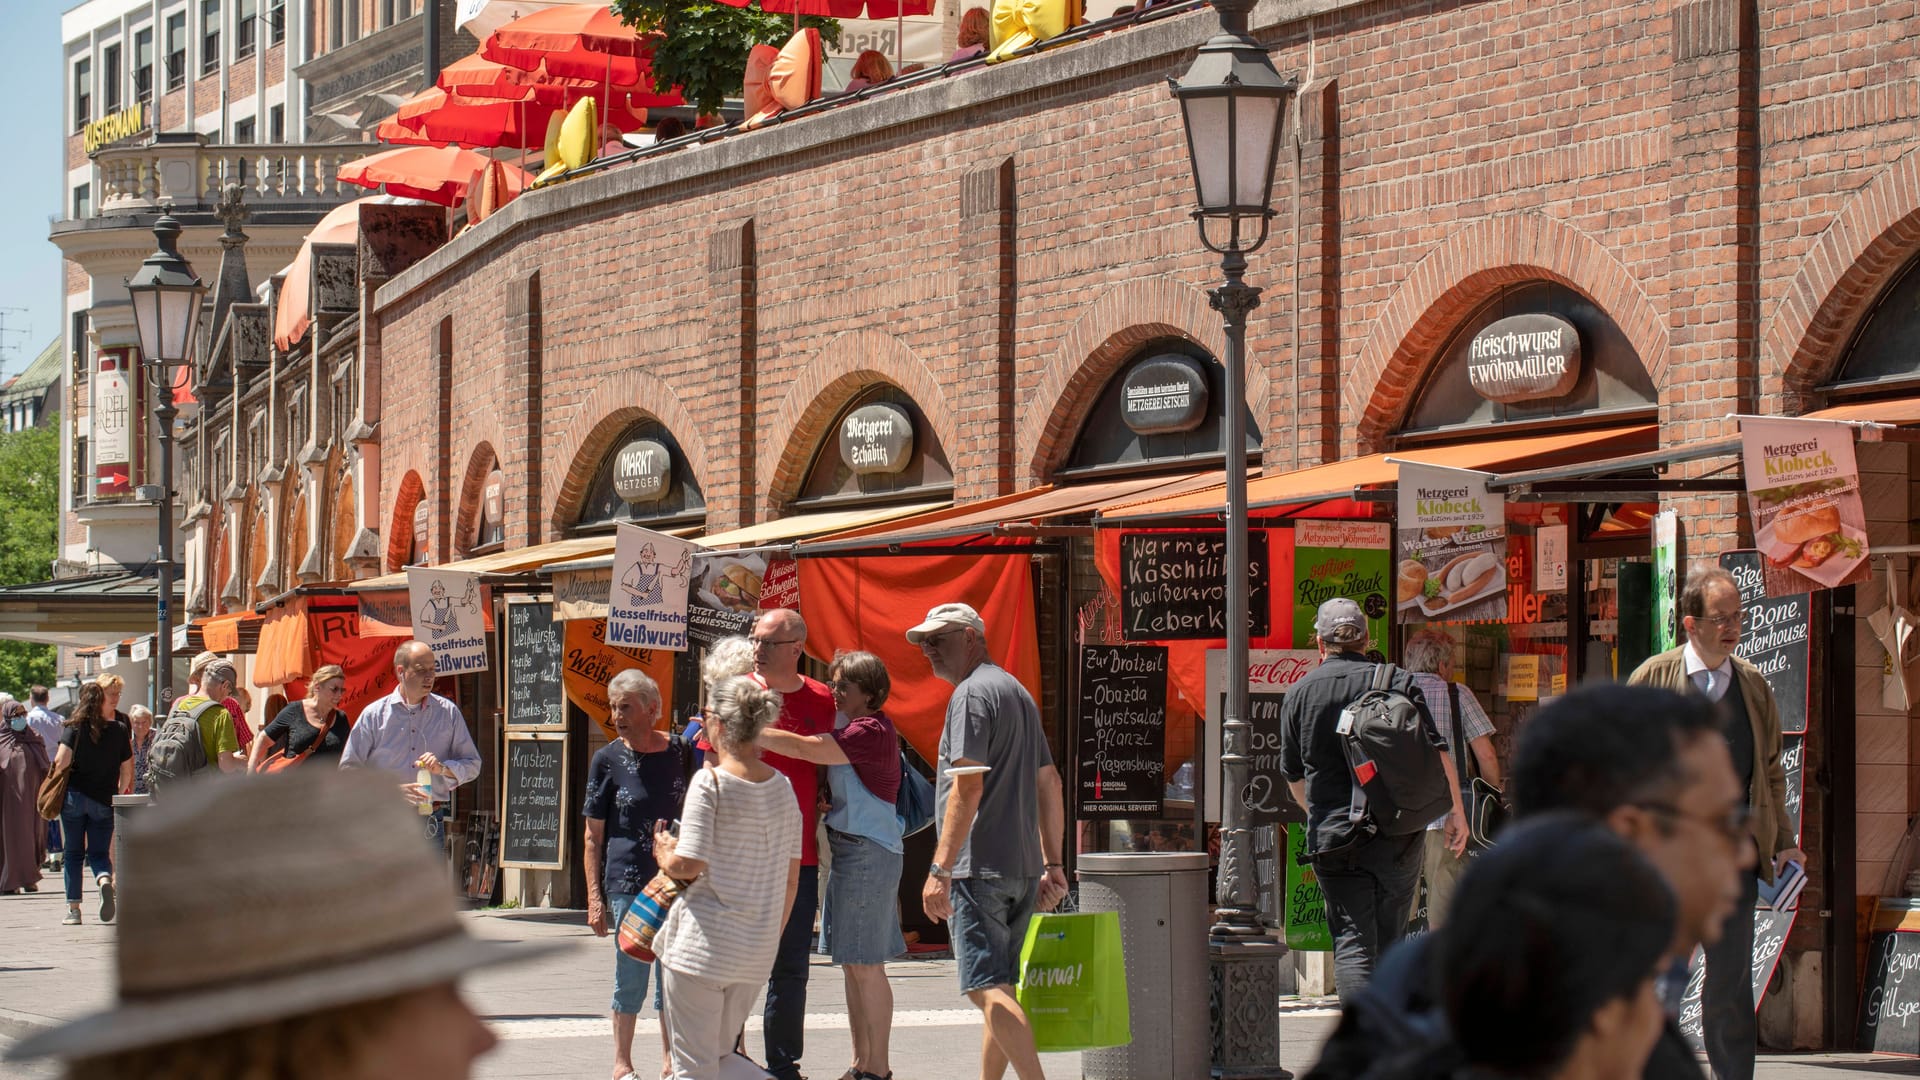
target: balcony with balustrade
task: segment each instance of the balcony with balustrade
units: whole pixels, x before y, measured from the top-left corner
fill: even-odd
[[[201,134],[162,133],[146,144],[108,147],[94,154],[95,196],[91,218],[104,219],[149,214],[168,204],[183,221],[196,212],[211,213],[228,184],[240,184],[246,204],[255,214],[303,213],[318,215],[367,191],[336,179],[339,166],[370,151],[368,145],[355,143],[215,145]],[[111,227],[117,222],[68,219],[54,224],[54,236],[76,229]]]

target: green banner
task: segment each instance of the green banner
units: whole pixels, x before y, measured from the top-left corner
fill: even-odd
[[[1333,944],[1326,918],[1325,898],[1314,869],[1307,859],[1305,825],[1294,823],[1286,826],[1287,836],[1285,917],[1285,939],[1289,948],[1302,951],[1332,951]]]
[[[1652,525],[1653,543],[1653,628],[1651,651],[1656,654],[1674,648],[1679,642],[1679,625],[1677,609],[1678,582],[1678,533],[1677,512],[1664,509],[1656,514]]]
[[[1301,520],[1295,525],[1294,580],[1294,641],[1297,647],[1309,647],[1313,641],[1313,620],[1319,606],[1330,598],[1343,597],[1359,603],[1368,618],[1369,639],[1365,650],[1377,659],[1385,659],[1393,604],[1389,573],[1391,564],[1390,535],[1387,523],[1350,520]]]

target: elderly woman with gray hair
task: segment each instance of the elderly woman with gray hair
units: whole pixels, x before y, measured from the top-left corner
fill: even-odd
[[[657,727],[662,715],[662,697],[656,682],[637,669],[617,673],[608,684],[610,718],[618,737],[596,753],[590,765],[584,808],[588,925],[600,937],[617,929],[629,906],[658,870],[653,841],[656,823],[678,819],[693,766],[689,747],[678,737],[670,737]],[[611,1013],[615,1044],[614,1080],[636,1076],[631,1052],[638,1017],[649,983],[650,967],[617,949]],[[655,1011],[660,1012],[662,995],[657,980],[653,1000]]]
[[[1445,631],[1431,627],[1411,636],[1403,647],[1403,665],[1423,693],[1437,731],[1452,754],[1456,738],[1465,739],[1480,776],[1497,788],[1502,786],[1500,763],[1491,738],[1496,728],[1470,689],[1455,682],[1455,639]],[[1467,865],[1466,856],[1454,854],[1445,841],[1445,816],[1428,826],[1421,872],[1427,883],[1428,929],[1438,929],[1443,923],[1456,886]],[[1460,777],[1462,805],[1472,806],[1466,787],[1469,775],[1463,770]]]
[[[662,967],[667,1005],[664,1013],[675,1078],[710,1080],[717,1075],[773,966],[783,929],[792,910],[801,875],[802,819],[790,781],[762,760],[755,740],[779,717],[779,696],[747,677],[732,677],[717,685],[708,704],[708,737],[715,748],[716,766],[698,771],[690,784],[678,835],[662,827],[654,837],[654,855],[664,872],[690,885],[668,914],[655,942]]]
[[[749,638],[738,634],[717,639],[707,650],[701,665],[702,685],[710,701],[717,687],[728,678],[751,674],[754,670],[754,646]],[[694,748],[696,759],[703,763],[710,746],[703,735],[706,719],[702,716],[694,716],[688,722],[682,735]]]

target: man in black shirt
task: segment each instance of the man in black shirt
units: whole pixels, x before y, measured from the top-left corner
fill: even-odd
[[[1354,821],[1355,787],[1338,728],[1341,712],[1369,689],[1376,665],[1361,651],[1367,640],[1366,618],[1355,601],[1338,597],[1320,605],[1313,625],[1323,663],[1286,693],[1281,720],[1281,769],[1294,800],[1308,811],[1308,849],[1325,897],[1329,928],[1334,938],[1334,976],[1339,997],[1346,1001],[1365,986],[1377,958],[1404,935],[1424,851],[1423,832],[1399,836],[1372,835]],[[1455,771],[1418,687],[1406,672],[1396,672],[1391,686],[1418,705],[1427,735],[1443,765],[1454,800],[1446,828],[1449,847],[1459,855],[1468,839]]]

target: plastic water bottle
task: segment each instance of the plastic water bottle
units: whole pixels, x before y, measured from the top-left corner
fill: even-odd
[[[429,797],[427,801],[418,805],[418,811],[421,816],[430,816],[434,810],[432,798],[435,775],[432,769],[425,767],[420,767],[417,772],[417,784]]]

